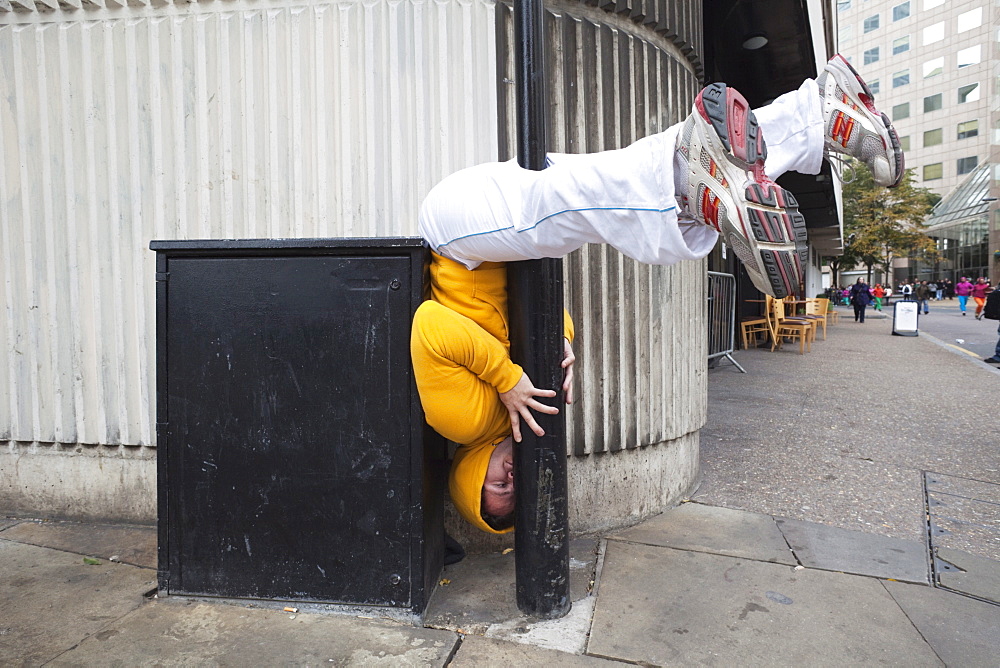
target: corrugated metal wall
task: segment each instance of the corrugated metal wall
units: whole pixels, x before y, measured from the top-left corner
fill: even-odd
[[[416,235],[415,212],[424,193],[441,177],[462,167],[497,157],[494,5],[478,0],[471,2],[347,2],[282,6],[276,3],[219,2],[105,10],[85,4],[85,11],[0,12],[0,295],[0,441],[153,445],[153,254],[146,249],[150,239]]]
[[[151,6],[121,2],[41,2],[42,14],[31,0],[0,0],[0,328],[0,441],[153,445],[153,256],[146,248],[150,239],[415,235],[415,213],[423,195],[439,178],[461,167],[511,154],[513,87],[497,77],[497,40],[503,53],[510,39],[508,9],[483,0],[309,3],[219,2]],[[665,269],[638,265],[608,247],[587,247],[567,260],[568,301],[579,323],[580,403],[571,411],[572,447],[577,454],[610,451],[674,439],[699,429],[705,417],[704,264],[688,263]],[[614,14],[583,4],[549,2],[553,150],[575,152],[617,148],[685,117],[699,84],[701,2],[650,1]],[[510,80],[509,64],[501,52],[500,70]]]
[[[706,328],[705,319],[706,271],[704,263],[689,262],[669,267],[655,267],[638,263],[608,246],[590,245],[572,254],[565,263],[568,290],[566,303],[579,328],[576,343],[579,402],[568,413],[571,452],[582,455],[637,447],[672,440],[700,429],[706,418]],[[551,117],[549,148],[557,152],[589,152],[619,148],[664,129],[686,117],[700,87],[694,63],[686,57],[681,32],[671,32],[671,41],[615,15],[575,3],[549,1],[546,29]],[[514,77],[513,63],[507,58],[513,38],[512,11],[498,8],[500,23],[498,46],[505,80]],[[505,86],[500,96],[507,132],[501,132],[502,157],[515,155],[513,86]],[[673,19],[700,37],[701,3],[670,2]]]

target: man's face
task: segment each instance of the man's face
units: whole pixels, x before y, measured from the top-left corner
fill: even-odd
[[[513,511],[515,502],[514,489],[512,438],[508,437],[497,445],[492,452],[483,486],[482,497],[483,508],[487,513],[497,516],[504,516]]]

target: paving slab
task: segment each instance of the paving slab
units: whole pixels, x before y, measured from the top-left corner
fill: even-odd
[[[57,656],[143,604],[144,594],[156,587],[155,571],[103,561],[98,565],[86,565],[80,555],[0,539],[0,561],[3,565],[0,580],[0,665],[38,665]]]
[[[505,554],[501,552],[466,556],[460,563],[444,567],[440,582],[433,595],[424,616],[425,625],[479,635],[484,635],[491,626],[524,618],[516,604],[515,554],[513,550]],[[570,598],[575,602],[586,598],[592,587],[598,552],[598,541],[595,537],[570,540]]]
[[[472,636],[466,636],[449,666],[456,668],[478,668],[482,666],[526,666],[591,667],[625,665],[620,662],[582,655],[571,654],[518,643]]]
[[[1000,650],[1000,606],[979,601],[931,587],[885,581],[884,585],[924,638],[947,666],[996,666]]]
[[[609,538],[652,545],[656,545],[793,565],[797,563],[778,527],[771,516],[696,503],[686,503],[633,527],[612,534]]]
[[[883,578],[889,578],[910,582],[929,583],[929,558],[925,544],[895,538],[784,518],[776,518],[776,523],[799,561],[806,567]]]
[[[940,666],[940,661],[877,579],[668,548],[609,541],[587,654],[659,665],[780,665],[835,666],[886,663],[911,666]]]
[[[31,520],[22,522],[5,530],[2,535],[4,539],[81,554],[104,559],[115,557],[117,561],[147,568],[155,569],[157,565],[157,535],[155,527],[147,526],[97,524],[85,524],[74,522],[56,522]]]
[[[1000,562],[948,548],[938,548],[934,551],[939,559],[959,569],[943,571],[939,568],[937,574],[938,583],[943,587],[995,602],[1000,604]]]
[[[389,621],[332,615],[291,613],[234,605],[168,598],[152,601],[102,630],[52,662],[50,666],[173,666],[196,665],[236,666],[306,665],[340,666],[443,666],[458,642],[458,636],[452,632],[418,628]]]

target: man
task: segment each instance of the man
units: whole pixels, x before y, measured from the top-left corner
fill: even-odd
[[[992,320],[1000,320],[1000,292],[993,290],[987,298],[983,311],[983,317]],[[1000,338],[998,338],[993,357],[983,359],[986,363],[1000,364]],[[1000,325],[998,325],[998,336],[1000,336]]]
[[[416,380],[428,423],[458,445],[448,484],[455,507],[466,520],[488,533],[511,531],[514,481],[512,447],[520,438],[521,421],[539,436],[543,434],[530,411],[559,412],[538,400],[556,395],[552,390],[535,388],[522,369],[509,360],[504,262],[565,255],[586,243],[608,243],[634,259],[651,264],[670,264],[707,255],[720,235],[741,260],[755,286],[778,298],[797,292],[807,256],[805,224],[794,197],[771,180],[789,169],[816,175],[829,154],[842,153],[863,159],[880,185],[897,186],[903,175],[903,159],[899,140],[887,117],[875,109],[871,91],[844,58],[835,56],[816,81],[810,80],[755,113],[738,92],[721,84],[711,84],[698,95],[691,115],[682,123],[619,150],[587,155],[549,155],[547,170],[525,171],[512,162],[479,165],[449,176],[431,190],[420,209],[420,232],[434,253],[431,271],[432,301],[423,303],[415,315],[411,347]],[[572,327],[567,317],[564,390],[572,390]]]
[[[918,313],[921,309],[921,305],[925,315],[929,313],[928,301],[931,295],[931,290],[926,280],[918,282],[914,290],[914,295],[916,299]]]

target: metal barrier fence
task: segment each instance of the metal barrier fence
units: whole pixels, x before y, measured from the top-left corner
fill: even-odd
[[[742,372],[747,373],[736,361],[731,355],[734,350],[735,334],[735,306],[736,286],[735,275],[708,271],[708,361],[726,358]]]

